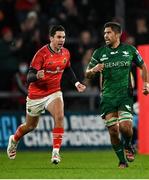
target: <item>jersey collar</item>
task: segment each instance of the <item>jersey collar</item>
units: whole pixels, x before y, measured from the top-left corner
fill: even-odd
[[[51,53],[54,54],[58,54],[62,52],[62,51],[61,49],[59,53],[58,53],[53,50],[50,45],[51,44],[48,44],[48,48]]]
[[[115,50],[119,48],[122,44],[121,42],[116,48],[112,48],[108,45],[105,46],[112,50]]]

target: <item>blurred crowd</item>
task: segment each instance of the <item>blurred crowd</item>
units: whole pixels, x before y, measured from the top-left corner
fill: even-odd
[[[111,0],[112,1],[106,0],[102,1],[96,0],[93,1],[89,0],[42,0],[44,1],[36,0],[0,0],[0,78],[0,91],[10,91],[14,92],[19,91],[24,95],[27,95],[26,75],[30,61],[37,50],[49,41],[48,31],[50,26],[54,24],[62,24],[66,29],[66,42],[65,46],[70,50],[71,56],[71,64],[79,80],[87,84],[91,88],[98,88],[98,77],[96,77],[92,83],[84,78],[84,73],[94,49],[104,44],[102,30],[103,24],[107,21],[116,21],[121,23],[124,27],[121,41],[137,46],[141,44],[149,44],[149,29],[148,25],[149,17],[149,0],[138,1],[140,0],[125,0],[125,17],[115,17],[115,2],[117,1]],[[62,85],[63,91],[73,90],[73,88],[66,79],[64,74]],[[135,66],[132,70],[136,81],[135,70]],[[20,103],[25,103],[24,99],[20,99]]]

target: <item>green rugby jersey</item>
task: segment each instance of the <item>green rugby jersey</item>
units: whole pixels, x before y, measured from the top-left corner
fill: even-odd
[[[104,70],[102,71],[103,83],[102,95],[106,97],[124,97],[129,95],[130,93],[131,82],[130,75],[132,63],[134,63],[139,67],[144,63],[143,60],[136,49],[136,48],[130,45],[124,44],[121,43],[117,48],[111,48],[107,46],[102,47],[95,50],[91,58],[91,60],[88,66],[89,70],[95,66],[99,63],[104,63]]]

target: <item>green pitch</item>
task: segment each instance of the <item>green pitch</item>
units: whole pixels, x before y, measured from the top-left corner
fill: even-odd
[[[50,154],[46,151],[42,152],[38,151],[24,152],[18,152],[15,160],[9,160],[7,157],[6,152],[2,151],[0,153],[0,178],[2,179],[6,178],[15,179],[19,179],[23,178],[30,179],[30,178],[35,179],[76,179],[103,179],[107,178],[120,179],[131,179],[133,178],[138,179],[149,178],[149,156],[137,155],[135,162],[129,164],[129,168],[123,169],[118,169],[117,164],[118,164],[117,159],[112,151],[105,151],[97,150],[95,151],[64,151],[61,153],[62,159],[61,163],[58,165],[54,165],[50,163]]]

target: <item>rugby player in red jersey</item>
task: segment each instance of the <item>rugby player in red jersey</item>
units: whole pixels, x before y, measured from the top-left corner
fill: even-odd
[[[80,83],[77,79],[70,65],[70,53],[67,49],[63,47],[65,40],[65,30],[63,26],[59,25],[54,25],[50,30],[50,43],[46,45],[39,49],[33,58],[30,67],[27,77],[27,80],[29,84],[28,91],[27,101],[26,106],[26,122],[20,125],[16,131],[15,134],[10,136],[8,145],[7,150],[8,157],[11,159],[15,159],[16,155],[16,151],[19,140],[26,134],[35,129],[38,123],[40,114],[46,109],[52,116],[54,120],[54,128],[52,132],[53,136],[53,148],[51,162],[57,165],[60,161],[60,157],[59,152],[62,142],[64,131],[64,121],[63,123],[64,115],[64,106],[62,94],[60,85],[63,72],[65,71],[67,75],[74,85],[75,85],[78,92],[83,92],[86,88],[86,86]]]

